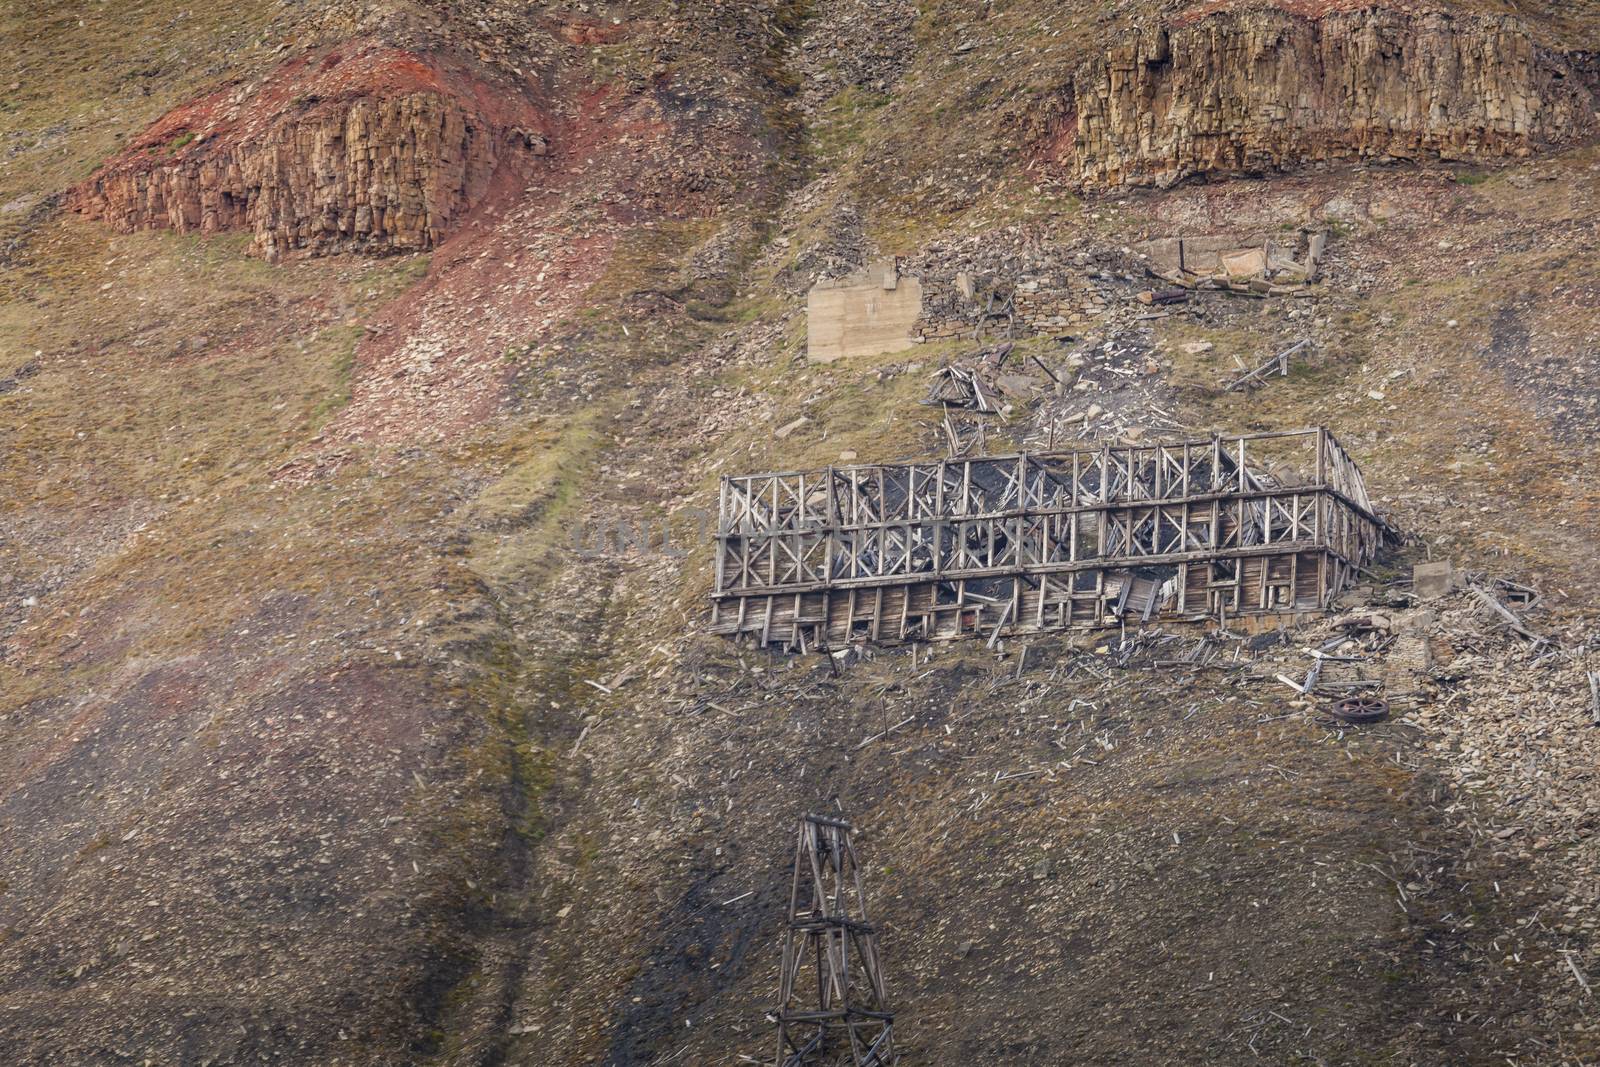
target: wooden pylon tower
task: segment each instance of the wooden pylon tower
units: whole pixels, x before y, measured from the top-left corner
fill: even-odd
[[[776,1067],[890,1067],[897,1062],[892,1035],[893,1013],[888,1010],[873,926],[869,923],[849,823],[811,814],[800,820],[780,981]]]

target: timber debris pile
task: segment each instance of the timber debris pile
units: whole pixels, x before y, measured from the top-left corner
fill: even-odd
[[[1453,570],[1448,563],[1420,563],[1409,576],[1355,585],[1335,597],[1337,613],[1301,628],[1248,635],[1223,628],[1197,636],[1151,627],[1113,636],[1092,650],[1040,639],[999,654],[1015,663],[992,672],[985,686],[950,706],[982,707],[988,694],[1012,686],[1027,694],[1020,707],[1049,709],[1041,721],[1058,731],[1086,716],[1071,745],[1061,741],[1054,764],[997,764],[985,787],[1070,774],[1120,746],[1139,744],[1138,733],[1105,709],[1128,683],[1116,679],[1125,671],[1173,670],[1196,683],[1201,672],[1224,671],[1246,689],[1262,710],[1257,726],[1300,716],[1335,740],[1367,726],[1412,739],[1436,756],[1460,790],[1479,790],[1491,779],[1539,801],[1510,826],[1484,821],[1476,809],[1456,804],[1439,810],[1488,851],[1524,863],[1569,841],[1592,841],[1600,823],[1600,809],[1569,784],[1593,781],[1592,731],[1600,725],[1600,640],[1580,627],[1560,630],[1534,618],[1542,598],[1530,586],[1481,572]],[[836,1063],[862,1066],[895,1063],[874,926],[867,921],[849,824],[816,815],[801,819],[780,977],[779,1042],[775,1067]],[[1593,935],[1598,924],[1581,881],[1554,893],[1545,928],[1559,945]],[[860,739],[856,751],[893,739],[903,748],[941,719],[915,703],[884,712],[887,726]],[[1575,997],[1589,997],[1589,979],[1574,950],[1563,950]],[[1395,882],[1401,904],[1433,886],[1423,870]],[[1058,691],[1076,678],[1100,682],[1098,690],[1077,689],[1063,716]],[[1572,860],[1594,877],[1593,849],[1581,849]],[[1184,719],[1201,712],[1207,699],[1178,701]],[[1275,684],[1289,690],[1286,714],[1272,708]],[[1033,879],[1053,877],[1049,858],[1037,864]],[[1216,685],[1192,690],[1218,703]],[[859,654],[852,649],[836,651],[833,660]],[[1296,774],[1269,764],[1276,775]]]
[[[995,413],[1001,410],[1003,402],[996,387],[991,382],[987,367],[980,363],[976,365],[963,361],[957,361],[941,368],[934,373],[926,403],[971,410],[981,413]]]
[[[1058,388],[1062,385],[1061,378],[1036,355],[1030,356],[1009,373],[1004,369],[1015,345],[1009,341],[982,350],[976,356],[947,363],[933,373],[925,404],[969,410],[980,414],[1009,413],[1005,397],[1020,401],[1034,398],[1039,393],[1039,381],[1026,374],[1028,361],[1037,366]]]

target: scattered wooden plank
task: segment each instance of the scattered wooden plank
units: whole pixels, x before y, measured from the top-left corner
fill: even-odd
[[[1276,368],[1281,376],[1288,376],[1288,358],[1309,345],[1309,340],[1303,340],[1271,357],[1259,366],[1249,371],[1226,385],[1224,391],[1235,391],[1247,385],[1259,385],[1264,375]]]
[[[1528,629],[1519,617],[1492,595],[1476,585],[1471,585],[1470,590],[1478,601],[1494,615],[1498,616],[1513,632],[1536,644],[1543,644],[1547,639]]]
[[[902,726],[914,721],[917,716],[913,715],[903,719],[879,733],[871,735],[863,739],[856,747],[858,751],[873,742],[889,735]]]
[[[1562,954],[1570,970],[1582,989],[1586,998],[1592,996],[1592,990],[1586,978],[1573,960],[1574,950],[1564,949]]]

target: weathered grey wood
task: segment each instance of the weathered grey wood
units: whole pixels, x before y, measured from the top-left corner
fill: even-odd
[[[1130,586],[1133,571],[1182,572],[1175,594],[1164,578],[1145,579],[1166,595],[1138,598],[1139,620],[1219,610],[1221,598],[1236,613],[1298,612],[1323,607],[1381,548],[1388,529],[1370,509],[1358,467],[1324,428],[1157,445],[1111,446],[1046,453],[830,468],[826,471],[728,477],[722,482],[712,633],[756,633],[746,601],[771,596],[759,618],[760,640],[790,647],[834,647],[852,639],[859,624],[872,640],[949,637],[969,632],[982,620],[985,637],[1071,625],[1099,625],[1128,605],[1103,596],[1107,574],[1129,572],[1114,587]],[[1249,467],[1250,443],[1271,439],[1299,447],[1309,472],[1281,487]],[[851,590],[849,608],[836,618],[829,597],[834,590]],[[1095,595],[1077,592],[1073,575],[1093,571]],[[960,588],[955,605],[942,602],[940,589],[952,581]],[[1010,594],[978,595],[966,582],[992,592],[997,581],[1010,585]],[[1022,581],[1037,591],[1038,603],[1021,604]],[[1191,594],[1209,586],[1210,605],[1190,604]],[[863,614],[854,593],[859,588],[874,591]],[[1223,584],[1207,572],[1227,563]],[[882,594],[898,587],[898,602]]]
[[[1529,640],[1537,643],[1541,643],[1546,639],[1526,628],[1521,619],[1503,605],[1500,601],[1478,586],[1474,585],[1469,588],[1483,606],[1506,623],[1511,630]]]
[[[893,1045],[893,1012],[889,1010],[874,929],[866,914],[864,889],[848,823],[816,814],[801,818],[794,860],[779,987],[778,1030],[774,1067],[817,1067],[849,1064],[853,1067],[892,1067],[896,1060]],[[806,990],[799,987],[800,962],[809,955],[815,960],[814,981]]]
[[[1228,383],[1223,391],[1235,391],[1248,384],[1252,385],[1261,384],[1260,379],[1273,369],[1277,369],[1281,376],[1288,376],[1288,358],[1309,345],[1309,341],[1304,340],[1274,355],[1257,367]]]

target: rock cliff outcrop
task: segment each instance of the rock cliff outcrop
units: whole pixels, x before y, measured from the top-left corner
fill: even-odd
[[[181,231],[250,230],[258,252],[272,259],[291,251],[416,251],[435,247],[488,192],[501,166],[521,168],[548,149],[547,123],[521,95],[495,89],[439,61],[381,45],[367,45],[347,55],[336,52],[296,60],[277,69],[259,86],[221,91],[168,113],[68,196],[70,207],[125,230],[169,227]]]
[[[1272,7],[1194,15],[1131,34],[1088,62],[1059,103],[1063,112],[1044,150],[1045,160],[1067,180],[1083,187],[1167,186],[1192,175],[1266,173],[1320,161],[1520,157],[1594,132],[1594,100],[1564,56],[1539,48],[1519,19],[1369,8],[1306,14],[1303,5],[1293,11]]]

